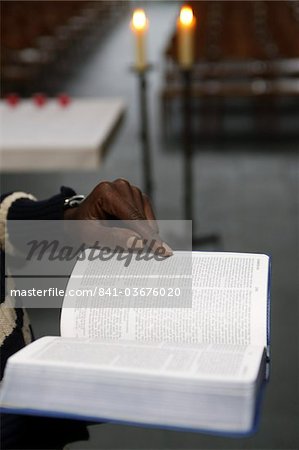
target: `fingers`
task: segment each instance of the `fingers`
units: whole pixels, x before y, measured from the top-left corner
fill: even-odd
[[[139,211],[139,213],[143,216],[144,220],[156,221],[155,215],[149,198],[146,194],[142,193],[140,189],[136,186],[130,184],[127,180],[123,179],[116,179],[112,184],[118,192],[131,206]],[[150,224],[153,228],[156,233],[158,229],[157,224],[152,223],[154,224]]]
[[[145,247],[147,247],[150,251],[157,252],[163,256],[171,256],[173,253],[170,247],[166,243],[162,241],[161,237],[155,232],[153,230],[149,225],[149,221],[141,221],[130,221],[129,225],[131,229],[135,231],[140,235],[144,242]]]
[[[123,179],[116,179],[112,184],[112,185],[123,199],[127,201],[131,206],[137,208],[141,214],[145,217],[143,208],[143,204],[140,201],[138,197],[138,188],[135,188],[137,187],[131,185],[127,180]]]
[[[158,227],[151,203],[149,198],[146,194],[142,193],[140,189],[136,186],[132,185],[126,180],[122,179],[119,179],[114,182],[115,187],[120,195],[124,197],[127,201],[141,213],[144,218],[143,220],[148,220],[148,223],[155,233],[158,233]]]
[[[132,186],[132,191],[135,204],[137,207],[139,211],[141,211],[144,217],[144,220],[146,220],[146,215],[144,209],[143,199],[143,195],[140,189],[135,186]]]
[[[155,222],[155,217],[149,199],[141,194],[138,188],[132,187],[128,181],[122,179],[118,179],[112,183],[105,182],[98,185],[97,199],[101,209],[109,216],[124,221],[129,228],[137,233],[145,241],[147,246],[153,251],[164,250],[165,256],[170,256],[172,252],[169,246],[162,241],[158,233],[158,228]]]
[[[131,197],[132,202],[145,218],[143,219],[148,221],[148,225],[152,228],[154,232],[158,234],[159,230],[158,231],[158,226],[149,198],[146,194],[142,193],[140,189],[138,187],[129,184],[129,186]]]
[[[130,199],[130,194],[125,187],[125,195],[121,194],[117,188],[111,184],[109,186],[105,186],[105,189],[99,192],[99,196],[98,200],[102,209],[103,209],[105,213],[112,217],[116,219],[123,220],[145,220],[145,216],[135,205]]]
[[[150,201],[148,196],[146,194],[142,194],[142,198],[144,211],[146,218],[149,222],[150,226],[153,228],[154,232],[158,234],[159,233],[159,229],[153,209]]]
[[[134,251],[145,250],[147,247],[144,242],[144,238],[140,234],[133,230],[128,228],[114,227],[110,227],[103,225],[103,221],[91,220],[76,220],[72,221],[65,221],[67,235],[69,242],[83,248],[82,249],[90,247],[95,248],[106,248],[110,250],[118,249],[120,251]],[[152,246],[152,250],[156,252],[159,247],[162,247],[161,239],[159,245],[157,239],[155,242],[156,246]],[[159,255],[164,256],[169,256],[164,250],[160,248]]]
[[[83,221],[73,221],[71,228],[68,231],[68,237],[71,239],[75,239],[77,244],[83,245],[86,247],[105,247],[112,250],[118,248],[126,250],[133,250],[131,249],[139,250],[144,248],[143,242],[140,235],[134,231],[129,229],[117,227],[110,227],[103,225],[103,221],[91,220],[85,220]]]
[[[120,228],[117,227],[109,229],[113,232],[112,233],[114,242],[117,242],[116,247],[119,247],[126,250],[143,250],[144,246],[143,241],[139,235],[131,230],[124,228]]]

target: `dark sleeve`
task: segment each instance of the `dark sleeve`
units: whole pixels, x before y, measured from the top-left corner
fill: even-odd
[[[76,194],[73,189],[66,187],[61,187],[60,193],[46,200],[35,200],[34,197],[24,193],[20,193],[20,198],[14,199],[15,193],[6,194],[1,196],[0,210],[1,214],[1,240],[1,248],[7,253],[14,254],[14,249],[21,250],[22,244],[28,234],[28,230],[25,225],[18,228],[17,234],[14,230],[14,225],[16,220],[28,221],[53,220],[59,220],[63,219],[64,211],[64,200]],[[32,222],[28,223],[28,227],[32,227]],[[36,225],[38,228],[38,221]]]
[[[65,199],[75,195],[75,191],[70,188],[66,187],[61,187],[60,193],[48,199],[39,201],[32,200],[28,198],[21,198],[12,203],[12,204],[8,211],[7,218],[9,220],[58,220],[63,219],[64,207],[64,203]]]

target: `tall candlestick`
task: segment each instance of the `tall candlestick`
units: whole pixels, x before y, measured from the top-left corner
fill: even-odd
[[[131,28],[135,35],[136,39],[136,49],[135,68],[141,71],[145,69],[147,65],[146,52],[146,33],[148,29],[148,20],[146,17],[144,10],[140,9],[136,9],[133,14],[131,24]]]
[[[180,15],[177,22],[177,27],[178,45],[177,49],[178,53],[178,61],[181,67],[185,69],[190,69],[194,62],[195,53],[194,44],[194,36],[196,20],[193,14],[193,9],[189,6],[183,6],[180,11]]]

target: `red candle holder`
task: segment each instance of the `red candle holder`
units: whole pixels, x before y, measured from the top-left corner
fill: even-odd
[[[9,93],[5,98],[5,99],[7,103],[10,107],[15,107],[19,104],[20,100],[20,97],[15,93]]]
[[[47,98],[45,94],[41,93],[36,93],[33,97],[33,102],[34,102],[36,106],[41,107],[45,106],[46,102],[47,102]]]
[[[66,107],[71,103],[71,99],[69,95],[65,93],[61,93],[61,95],[60,93],[57,100],[61,107]]]

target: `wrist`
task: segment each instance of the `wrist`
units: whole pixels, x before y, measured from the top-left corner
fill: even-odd
[[[64,219],[69,220],[74,220],[78,219],[78,206],[85,200],[85,196],[81,195],[75,195],[73,196],[65,199],[64,202]]]
[[[78,216],[78,208],[77,206],[75,207],[66,209],[65,211],[64,209],[63,218],[65,220],[77,220]]]

